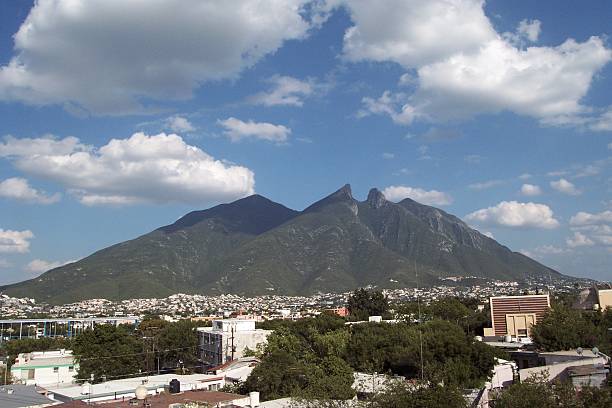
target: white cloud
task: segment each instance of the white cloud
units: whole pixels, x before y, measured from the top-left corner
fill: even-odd
[[[524,173],[522,174],[518,177],[520,180],[527,180],[533,177],[531,174],[527,173]]]
[[[468,188],[474,190],[484,190],[488,189],[504,184],[504,180],[490,180],[483,182],[475,183],[468,185]]]
[[[252,96],[249,99],[252,103],[267,106],[274,106],[281,105],[302,107],[304,98],[312,95],[315,91],[315,84],[313,80],[301,80],[288,76],[275,75],[267,80],[273,88],[267,92],[262,92]]]
[[[28,241],[33,238],[34,238],[34,234],[29,230],[22,231],[6,230],[0,229],[0,252],[5,253],[25,253],[29,251],[30,242]]]
[[[593,119],[589,124],[589,129],[596,131],[612,131],[612,106],[611,106],[599,116]],[[610,148],[611,144],[607,146]]]
[[[424,190],[420,188],[416,188],[405,186],[389,186],[384,189],[383,193],[387,199],[394,202],[398,202],[406,198],[409,198],[423,204],[437,206],[443,206],[450,205],[453,200],[449,194],[435,190]]]
[[[536,185],[525,183],[527,184],[523,184],[520,191],[522,195],[527,196],[537,196],[541,194],[542,192],[540,187]]]
[[[0,269],[8,268],[12,267],[12,264],[8,261],[6,259],[0,258]]]
[[[218,124],[225,128],[224,133],[231,141],[236,142],[246,138],[251,138],[269,141],[279,143],[287,142],[288,137],[291,133],[292,130],[282,125],[276,125],[264,122],[255,122],[251,120],[246,122],[232,117],[229,118],[224,120],[218,120]]]
[[[538,19],[530,20],[524,19],[518,25],[515,33],[503,33],[502,37],[511,43],[517,46],[522,46],[525,41],[531,42],[535,42],[538,40],[541,30],[541,23]]]
[[[550,182],[550,186],[555,190],[561,193],[569,195],[580,195],[581,191],[577,189],[575,185],[567,180],[563,178],[559,179],[560,180]]]
[[[416,119],[435,121],[466,118],[485,113],[493,114],[506,111],[533,117],[548,125],[578,124],[579,120],[588,121],[592,108],[582,105],[581,101],[588,91],[595,74],[612,59],[612,51],[606,48],[602,39],[595,36],[583,42],[570,39],[555,47],[536,47],[519,48],[515,43],[496,32],[484,12],[484,0],[439,0],[423,1],[400,0],[386,2],[373,9],[368,1],[345,2],[354,24],[345,32],[344,51],[349,60],[394,61],[409,70],[416,70],[418,83],[413,94],[394,93],[387,89],[380,98],[363,98],[364,112],[390,115],[395,123],[407,125]],[[539,22],[524,20],[519,26],[516,36],[530,40],[537,40],[540,30]]]
[[[357,112],[357,117],[362,118],[372,114],[381,115],[388,115],[396,123],[402,125],[407,125],[413,122],[415,118],[415,112],[413,107],[407,104],[401,104],[401,100],[405,98],[403,94],[393,94],[389,91],[385,91],[380,97],[376,99],[369,97],[362,98],[362,102],[365,107]]]
[[[538,19],[530,20],[525,19],[520,22],[518,27],[517,32],[532,42],[536,42],[538,40],[541,29],[541,23]]]
[[[570,225],[575,226],[584,226],[591,225],[604,224],[608,223],[612,224],[612,211],[608,210],[596,214],[585,212],[579,212],[575,215],[571,217],[570,221]]]
[[[573,248],[583,246],[590,246],[594,245],[594,242],[589,238],[582,233],[578,231],[575,231],[573,237],[571,237],[566,239],[566,243],[569,247]]]
[[[165,127],[173,132],[180,133],[188,133],[192,132],[196,130],[195,126],[186,118],[182,116],[175,115],[170,117],[166,119],[165,123]]]
[[[15,37],[15,54],[8,64],[0,68],[0,99],[22,101],[29,104],[68,104],[70,109],[82,109],[99,114],[126,114],[148,110],[143,101],[183,100],[191,98],[193,91],[204,82],[236,77],[244,70],[281,47],[286,40],[305,38],[310,27],[302,0],[239,0],[228,2],[205,0],[172,0],[153,2],[127,2],[119,0],[41,0],[36,2]]]
[[[344,54],[349,60],[356,61],[368,60],[379,61],[394,61],[406,67],[416,67],[446,59],[458,53],[478,50],[482,43],[494,38],[496,33],[482,10],[483,0],[455,0],[433,1],[403,0],[387,1],[373,8],[370,0],[346,1],[354,25],[347,30],[344,37]]]
[[[41,155],[61,155],[70,154],[77,151],[89,151],[91,147],[80,143],[79,139],[75,137],[67,137],[60,140],[52,136],[47,136],[35,139],[29,138],[16,138],[12,136],[5,136],[4,142],[0,142],[0,157],[28,156]]]
[[[58,193],[50,195],[42,191],[37,190],[31,187],[26,179],[22,178],[10,178],[0,182],[0,197],[18,200],[32,203],[45,204],[50,204],[58,202],[62,196]]]
[[[482,225],[487,225],[517,228],[539,228],[548,229],[557,228],[560,224],[554,217],[553,211],[547,205],[534,203],[530,202],[524,203],[513,201],[503,201],[495,206],[478,210],[469,214],[465,218],[467,221]]]
[[[384,152],[386,153],[382,153],[382,158],[387,159],[385,160],[390,160],[395,158],[395,154],[394,153]]]
[[[161,203],[176,202],[199,204],[231,200],[249,195],[254,192],[254,173],[247,168],[235,165],[229,165],[212,157],[198,147],[187,145],[180,136],[162,133],[154,136],[149,136],[143,133],[136,133],[126,139],[112,139],[105,146],[87,151],[78,148],[78,142],[72,152],[43,150],[37,154],[35,147],[40,145],[38,138],[32,140],[34,148],[20,150],[20,154],[13,154],[12,159],[15,166],[25,173],[61,184],[85,205],[128,204],[147,202]],[[13,139],[2,145],[9,151],[16,152],[12,145]],[[22,145],[21,141],[15,141],[18,146]],[[55,141],[61,144],[65,141]]]
[[[24,268],[25,271],[31,273],[36,274],[40,274],[55,268],[74,262],[75,261],[58,262],[60,261],[48,261],[39,259],[35,259],[27,264]]]

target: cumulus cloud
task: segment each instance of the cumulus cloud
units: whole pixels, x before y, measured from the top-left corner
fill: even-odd
[[[20,231],[8,230],[0,229],[0,252],[5,253],[25,253],[29,251],[30,241],[35,235],[29,230]]]
[[[250,97],[250,102],[258,105],[271,106],[276,106],[281,105],[303,107],[304,99],[312,95],[315,91],[315,84],[313,80],[301,80],[288,76],[275,75],[266,81],[272,86],[269,91],[259,93]]]
[[[599,213],[578,212],[570,218],[570,226],[575,236],[567,239],[568,246],[600,246],[607,247],[609,251],[612,251],[612,211],[606,210]]]
[[[196,130],[195,126],[186,118],[182,116],[175,115],[170,117],[165,120],[165,127],[173,132],[178,133],[188,133],[192,132]]]
[[[74,262],[73,260],[69,261],[59,262],[61,261],[49,261],[38,259],[34,259],[25,266],[24,269],[25,271],[33,274],[37,274],[37,275],[58,267]]]
[[[58,193],[50,195],[42,191],[37,190],[31,187],[26,179],[22,178],[10,178],[0,182],[0,197],[18,200],[32,203],[45,204],[50,204],[58,202],[62,196]]]
[[[236,165],[229,165],[212,157],[198,147],[189,145],[178,135],[163,133],[151,136],[141,133],[136,133],[126,139],[112,139],[104,146],[87,150],[80,149],[78,141],[74,143],[73,151],[51,151],[43,149],[38,154],[35,147],[20,150],[13,147],[12,141],[21,147],[22,141],[10,140],[0,147],[12,152],[11,159],[18,169],[33,176],[59,183],[86,205],[119,205],[146,202],[160,203],[177,202],[201,205],[205,203],[227,201],[254,193],[254,173],[247,168]],[[33,146],[43,145],[38,139],[33,139]],[[55,140],[56,144],[65,145],[65,140]]]
[[[598,213],[579,212],[570,218],[570,226],[583,226],[603,224],[612,224],[612,211],[606,209],[605,211]]]
[[[575,185],[567,180],[563,178],[559,179],[560,180],[550,182],[550,186],[555,190],[561,193],[569,195],[580,195],[581,191],[577,189]]]
[[[395,93],[387,89],[380,98],[363,98],[364,112],[389,115],[395,123],[407,125],[418,119],[435,121],[462,119],[485,113],[491,114],[508,111],[537,118],[545,125],[560,125],[584,123],[593,109],[581,104],[596,73],[612,59],[612,51],[606,48],[602,39],[594,36],[583,42],[570,39],[555,47],[520,47],[514,41],[496,32],[484,12],[482,0],[434,0],[425,2],[414,0],[398,0],[384,3],[373,10],[368,1],[345,2],[354,24],[346,31],[344,41],[344,55],[351,61],[393,61],[407,69],[416,71],[416,89],[413,94]],[[540,25],[537,20],[524,20],[517,28],[516,38],[534,41],[539,37]]]
[[[524,183],[526,184],[523,184],[520,191],[522,195],[527,196],[537,196],[541,194],[542,192],[540,187],[536,185],[530,184]]]
[[[0,157],[10,157],[27,156],[44,155],[49,156],[70,154],[77,151],[89,151],[91,147],[80,143],[79,139],[75,137],[67,137],[63,139],[59,139],[49,135],[41,138],[16,138],[12,136],[5,136],[0,144]]]
[[[128,2],[117,0],[93,0],[76,2],[71,0],[41,0],[36,2],[14,37],[15,54],[7,65],[0,67],[0,99],[22,101],[32,105],[59,104],[97,114],[126,114],[147,111],[144,101],[183,100],[191,97],[194,90],[204,82],[237,77],[242,71],[278,49],[288,40],[304,38],[311,26],[302,0],[273,0],[269,1],[243,0],[220,2],[209,0],[171,0],[155,2]]]
[[[476,224],[516,228],[536,228],[551,229],[556,228],[560,225],[558,220],[555,219],[553,211],[546,205],[529,202],[525,203],[514,201],[502,201],[498,205],[478,210],[467,215],[465,220]]]
[[[218,120],[218,124],[224,128],[224,133],[231,141],[236,142],[241,140],[250,138],[264,140],[279,143],[286,142],[292,130],[282,125],[276,125],[265,122],[255,122],[251,120],[245,122],[233,117],[223,120]]]
[[[344,34],[344,53],[346,58],[352,61],[372,60],[377,61],[394,61],[406,67],[416,67],[448,58],[458,53],[469,51],[477,51],[483,42],[495,37],[495,32],[488,19],[484,14],[481,0],[456,0],[432,1],[400,0],[388,1],[375,7],[367,0],[345,2],[354,24]]]
[[[399,185],[401,186],[392,186],[386,187],[383,191],[384,196],[391,201],[398,202],[406,198],[409,198],[423,204],[437,206],[443,206],[450,205],[453,200],[449,194],[435,190],[430,190],[428,191],[423,189]]]
[[[385,160],[390,160],[395,158],[395,154],[394,153],[384,152],[386,153],[382,153],[382,158],[387,159]]]
[[[569,247],[573,248],[583,246],[590,246],[594,245],[594,242],[589,238],[582,233],[578,231],[576,231],[572,237],[566,239],[566,243]]]

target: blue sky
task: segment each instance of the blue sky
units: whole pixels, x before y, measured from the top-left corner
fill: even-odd
[[[205,208],[256,192],[298,210],[349,182],[357,199],[364,199],[370,187],[378,187],[394,202],[406,197],[447,210],[511,248],[568,274],[610,280],[612,253],[612,48],[609,40],[612,5],[609,1],[496,1],[463,0],[370,2],[289,0],[224,2],[200,1],[38,1],[0,2],[0,284],[31,278],[52,267],[83,257],[106,246],[135,237],[174,220],[190,210]]]

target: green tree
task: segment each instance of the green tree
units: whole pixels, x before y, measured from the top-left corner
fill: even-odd
[[[181,321],[169,324],[162,328],[156,336],[156,351],[159,350],[162,367],[175,367],[183,372],[194,372],[198,362],[198,338],[196,330],[196,324],[188,320],[181,320]]]
[[[94,382],[101,382],[105,379],[115,379],[137,375],[142,371],[143,351],[143,343],[124,326],[99,325],[92,329],[87,330],[75,337],[73,345],[73,350],[79,365],[78,378],[82,381],[90,381],[90,376],[94,374]]]
[[[440,407],[451,408],[463,408],[467,407],[466,400],[458,389],[453,387],[436,385],[416,385],[397,384],[384,392],[375,396],[372,401],[372,406],[376,408],[436,408]]]
[[[367,320],[369,316],[382,316],[387,314],[389,309],[389,305],[387,297],[380,291],[372,291],[361,288],[354,291],[354,293],[348,297],[347,307],[352,318],[358,320]]]
[[[532,328],[532,334],[533,340],[537,347],[546,351],[553,351],[574,349],[578,347],[592,347],[597,345],[599,334],[597,328],[593,322],[584,318],[583,314],[577,310],[571,309],[561,304],[558,304],[549,310],[542,320]]]

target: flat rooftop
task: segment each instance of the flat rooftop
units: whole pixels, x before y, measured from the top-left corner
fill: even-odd
[[[21,408],[55,403],[38,392],[36,387],[16,384],[13,385],[0,386],[0,407],[5,408]],[[8,392],[12,389],[12,393]]]
[[[190,384],[201,384],[222,379],[223,376],[204,374],[178,375],[173,374],[164,374],[145,377],[138,377],[107,381],[102,383],[94,384],[91,387],[91,398],[97,398],[109,395],[120,394],[124,394],[132,392],[140,385],[144,385],[150,390],[154,390],[168,385],[172,379],[176,379],[181,383],[181,387]],[[47,391],[72,399],[88,399],[90,394],[82,394],[82,385],[67,386],[45,387]]]

